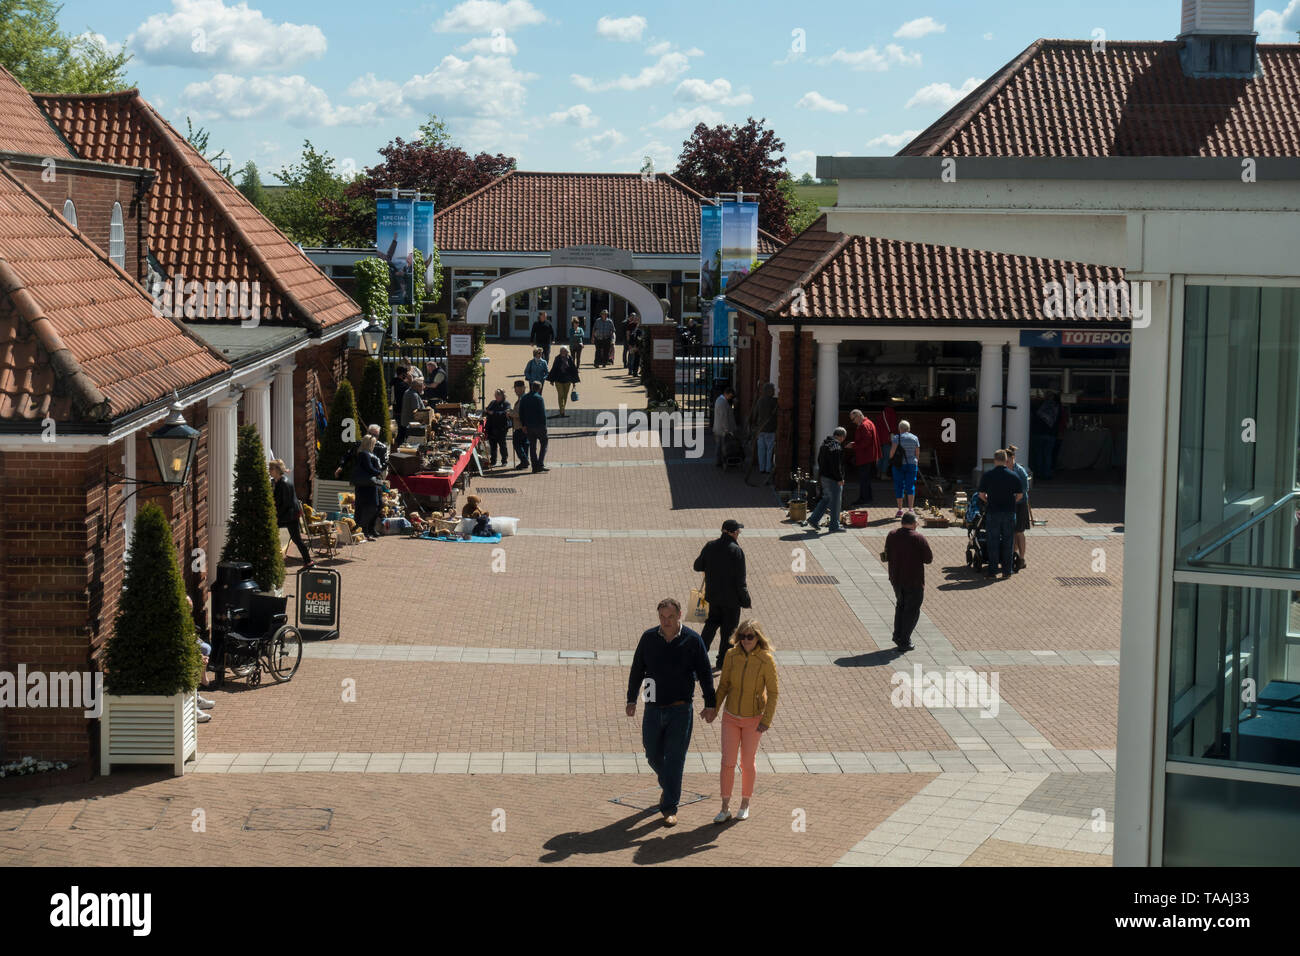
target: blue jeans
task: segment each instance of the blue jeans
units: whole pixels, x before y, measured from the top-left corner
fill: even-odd
[[[520,429],[513,430],[513,441],[517,462],[526,465],[529,463],[529,443],[526,434]]]
[[[991,512],[984,514],[987,533],[988,564],[986,574],[998,574],[1000,564],[1002,573],[1010,575],[1013,571],[1013,554],[1015,511],[1010,512]]]
[[[823,477],[821,481],[823,494],[821,499],[807,519],[809,524],[815,527],[819,524],[821,517],[829,511],[829,531],[840,531],[840,518],[842,495],[842,487],[839,482]]]
[[[774,448],[776,432],[760,432],[757,437],[757,446],[759,469],[761,473],[770,473],[774,466]]]
[[[918,469],[917,462],[894,467],[892,472],[896,499],[901,499],[915,494]]]
[[[693,727],[692,701],[677,706],[647,704],[643,715],[642,739],[647,761],[658,776],[658,781],[663,793],[659,809],[665,815],[676,815],[681,794],[684,765]]]

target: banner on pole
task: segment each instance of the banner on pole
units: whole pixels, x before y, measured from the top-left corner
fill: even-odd
[[[388,264],[390,275],[389,305],[411,304],[411,276],[413,264],[414,234],[414,204],[411,199],[381,198],[376,199],[377,236],[376,247],[379,254]]]
[[[699,297],[701,308],[705,307],[708,301],[720,293],[722,268],[722,207],[715,205],[702,205],[701,210]]]
[[[726,202],[722,204],[721,235],[721,255],[722,291],[734,284],[749,273],[758,250],[758,202]]]

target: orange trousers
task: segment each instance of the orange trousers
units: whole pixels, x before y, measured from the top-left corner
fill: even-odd
[[[742,775],[742,798],[749,799],[753,793],[756,777],[755,760],[761,737],[757,729],[762,719],[761,715],[748,718],[737,717],[724,710],[722,716],[723,721],[721,730],[722,752],[720,776],[720,793],[723,798],[730,799],[733,792],[736,760],[739,752]]]

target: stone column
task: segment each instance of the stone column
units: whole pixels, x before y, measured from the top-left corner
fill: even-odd
[[[1017,407],[1008,410],[1006,440],[1008,444],[1016,444],[1018,451],[1018,460],[1027,467],[1028,455],[1030,412],[1030,354],[1028,348],[1013,343],[1010,349],[1007,377],[1007,403]]]
[[[978,433],[976,454],[973,466],[977,476],[982,470],[982,458],[992,458],[994,451],[1001,446],[1001,409],[995,406],[1000,404],[1002,399],[1002,343],[985,341],[982,345],[981,364],[978,388]]]
[[[274,367],[272,403],[272,444],[276,450],[278,458],[284,462],[291,481],[295,463],[294,446],[295,413],[296,407],[294,391],[294,362],[285,362]]]
[[[256,426],[264,448],[264,453],[268,461],[275,457],[273,449],[271,427],[272,423],[271,406],[270,380],[268,379],[247,386],[243,396],[245,422]]]
[[[238,411],[235,397],[223,397],[208,400],[208,467],[207,500],[208,550],[206,566],[209,585],[215,578],[217,565],[225,545],[227,524],[231,515],[234,489],[234,470],[237,442]]]
[[[774,384],[778,383],[780,366],[780,357],[779,353],[780,339],[780,327],[769,327],[771,338],[770,363],[768,381]]]
[[[815,411],[816,417],[813,438],[814,445],[818,445],[831,433],[838,423],[840,398],[838,385],[839,381],[839,338],[828,340],[817,338],[818,345]]]

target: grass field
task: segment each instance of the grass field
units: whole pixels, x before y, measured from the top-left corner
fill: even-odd
[[[795,190],[798,197],[802,200],[808,200],[820,207],[835,205],[838,187],[834,185],[820,185],[804,186],[796,185]]]

